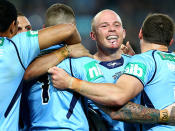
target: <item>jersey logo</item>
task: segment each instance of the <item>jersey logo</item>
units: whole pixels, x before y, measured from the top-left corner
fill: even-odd
[[[165,54],[160,52],[156,53],[159,55],[162,60],[166,60],[173,61],[175,62],[175,56],[171,54]]]
[[[94,62],[91,62],[87,64],[84,65],[86,72],[86,76],[88,81],[93,81],[101,77],[103,77],[103,75],[101,71],[97,62],[93,61]]]
[[[112,62],[111,62],[106,65],[108,66],[114,67],[120,64],[122,63]]]
[[[172,71],[175,71],[175,64],[169,63],[167,63],[168,69]]]
[[[0,38],[0,46],[3,46],[4,42],[4,38]]]
[[[27,34],[27,36],[31,37],[38,36],[38,31],[29,31],[25,34]]]
[[[144,79],[146,72],[146,66],[144,64],[135,62],[133,63],[128,63],[126,67],[125,68],[124,73],[129,74],[130,74],[139,78],[143,81],[144,81]]]

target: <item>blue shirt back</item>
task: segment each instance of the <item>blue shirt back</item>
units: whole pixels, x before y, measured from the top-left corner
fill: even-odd
[[[14,46],[8,39],[4,37],[0,37],[0,75],[0,94],[1,92],[0,99],[0,126],[0,130],[11,130],[16,131],[19,129],[18,124],[19,116],[20,96],[17,100],[6,118],[4,116],[5,113],[22,79],[25,71],[24,70],[21,65],[18,58],[17,53]],[[24,66],[27,67],[29,64],[39,53],[38,32],[32,31],[28,31],[30,32],[21,33],[13,37],[12,40],[14,42],[18,49],[19,53],[19,55]],[[34,32],[35,34],[31,33]]]
[[[146,52],[139,55],[135,55],[128,64],[125,68],[125,74],[131,75],[135,77],[141,81],[144,87],[144,91],[146,96],[149,96],[147,97],[143,97],[144,99],[145,106],[150,107],[161,110],[165,108],[175,102],[175,95],[174,91],[175,83],[174,76],[175,78],[175,54],[166,52],[156,51],[151,50]],[[155,125],[147,124],[142,126],[144,130],[159,131],[170,131],[175,130],[175,126],[161,125],[157,124]]]

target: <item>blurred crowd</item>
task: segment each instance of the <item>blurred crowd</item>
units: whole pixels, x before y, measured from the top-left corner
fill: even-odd
[[[19,11],[23,12],[25,16],[29,19],[34,30],[36,30],[42,28],[44,22],[45,12],[47,8],[51,5],[55,3],[63,3],[68,5],[72,7],[75,12],[76,16],[77,26],[81,35],[83,44],[87,48],[93,53],[96,51],[95,44],[89,37],[91,20],[94,15],[98,12],[103,9],[111,9],[119,13],[123,21],[123,24],[126,29],[127,35],[125,41],[129,41],[136,53],[140,53],[139,42],[138,36],[137,35],[141,26],[141,24],[144,19],[149,13],[153,13],[157,12],[161,13],[165,13],[169,15],[175,20],[175,11],[174,9],[175,1],[173,0],[122,0],[8,0],[15,4]],[[175,44],[174,42],[170,49],[171,51],[175,49]],[[94,43],[94,44],[90,44],[90,43]]]

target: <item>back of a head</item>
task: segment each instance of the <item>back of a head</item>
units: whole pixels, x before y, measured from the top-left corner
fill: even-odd
[[[74,23],[75,23],[75,15],[71,7],[68,6],[63,4],[58,3],[56,4],[55,4],[48,8],[48,10],[46,12],[46,17],[45,26],[47,27],[52,26],[58,24]]]
[[[22,12],[18,11],[17,14],[17,16],[25,16]]]
[[[14,5],[8,1],[6,0],[0,0],[0,32],[5,32],[9,27],[14,20],[16,21],[17,19],[17,11]]]
[[[158,13],[156,13],[154,14],[148,15],[144,21],[142,26],[142,30],[143,38],[144,40],[151,43],[155,43],[157,44],[169,46],[171,40],[172,40],[174,33],[174,23],[172,19],[172,18],[167,15]]]

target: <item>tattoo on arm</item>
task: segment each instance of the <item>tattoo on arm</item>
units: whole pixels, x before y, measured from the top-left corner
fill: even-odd
[[[120,107],[106,107],[99,105],[97,105],[101,107],[100,108],[111,116],[112,119],[126,122],[139,123],[146,124],[150,123],[151,124],[158,123],[160,118],[160,114],[159,110],[148,108],[141,105],[130,102],[128,102],[128,103],[124,105],[125,106],[118,108]]]
[[[175,125],[175,106],[173,106],[170,114],[169,121],[170,124]]]

